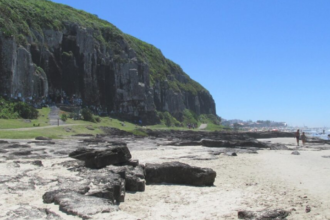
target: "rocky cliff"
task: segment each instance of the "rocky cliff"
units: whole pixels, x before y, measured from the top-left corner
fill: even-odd
[[[178,118],[184,109],[188,109],[198,114],[215,114],[215,103],[209,92],[183,72],[179,66],[164,57],[159,49],[124,33],[111,24],[83,11],[76,10],[70,7],[45,0],[0,0],[0,94],[15,97],[19,97],[24,100],[41,100],[47,97],[55,101],[73,102],[81,99],[84,105],[92,106],[102,112],[119,113],[128,117],[143,119],[145,123],[157,123],[157,111],[167,111]]]

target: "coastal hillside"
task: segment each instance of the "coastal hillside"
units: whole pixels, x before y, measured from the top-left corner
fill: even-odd
[[[187,110],[198,115],[205,114],[216,115],[214,100],[208,91],[192,79],[176,64],[163,56],[162,52],[157,48],[132,36],[125,34],[109,22],[100,19],[94,15],[61,4],[57,4],[47,0],[0,0],[0,95],[16,98],[32,102],[42,102],[46,101],[70,103],[76,102],[96,109],[100,112],[119,114],[131,120],[141,119],[146,124],[151,124],[159,122],[159,112],[168,112],[179,120],[183,117],[183,112]]]

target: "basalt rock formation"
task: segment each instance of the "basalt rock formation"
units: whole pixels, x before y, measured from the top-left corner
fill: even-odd
[[[40,102],[48,98],[48,101],[70,103],[75,102],[94,107],[99,112],[118,114],[132,120],[143,120],[143,125],[158,122],[157,111],[168,112],[178,118],[182,117],[183,110],[187,109],[199,114],[210,114],[215,115],[215,103],[210,93],[199,84],[191,79],[178,65],[164,57],[159,49],[124,33],[108,22],[100,19],[95,15],[76,10],[70,7],[44,0],[39,1],[27,0],[0,0],[0,95],[5,95],[13,98],[17,97],[26,101]]]

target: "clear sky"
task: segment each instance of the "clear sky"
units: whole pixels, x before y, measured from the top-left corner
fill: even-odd
[[[167,58],[179,64],[188,75],[209,90],[215,101],[218,115],[226,119],[261,120],[286,121],[289,125],[304,126],[330,126],[330,44],[330,0],[193,0],[53,0],[97,15],[101,18],[110,22],[126,33],[134,36],[159,48]]]

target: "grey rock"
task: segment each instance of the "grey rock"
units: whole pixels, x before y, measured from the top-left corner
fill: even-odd
[[[198,186],[212,186],[215,180],[216,172],[211,169],[207,168],[202,168],[190,166],[190,165],[178,162],[167,162],[169,163],[155,164],[150,164],[148,162],[145,166],[145,175],[147,184],[151,184],[168,183],[189,185]]]
[[[238,219],[257,220],[269,220],[273,219],[275,220],[286,219],[290,214],[290,212],[282,209],[275,209],[273,210],[264,210],[260,212],[244,211],[239,211],[238,214]]]
[[[82,148],[78,149],[77,150],[70,153],[69,156],[75,159],[85,161],[85,166],[91,168],[98,168],[96,169],[102,168],[108,165],[115,164],[123,163],[128,161],[131,157],[130,151],[128,150],[127,146],[112,146],[105,150],[99,150]]]
[[[297,151],[294,151],[290,154],[295,155],[299,155],[301,154]]]
[[[144,168],[141,166],[137,166],[135,167],[130,169],[128,168],[125,174],[125,181],[126,179],[125,189],[128,191],[145,191],[145,186],[146,180],[145,182]]]

